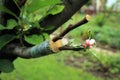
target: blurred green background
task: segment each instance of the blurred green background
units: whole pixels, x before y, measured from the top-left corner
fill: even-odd
[[[86,39],[88,38],[88,32],[90,29],[92,37],[96,40],[96,47],[92,49],[84,51],[77,51],[79,52],[71,51],[62,51],[56,54],[45,56],[40,58],[32,59],[24,59],[18,58],[14,63],[16,68],[13,72],[9,73],[2,73],[0,76],[0,80],[120,80],[120,19],[120,9],[119,11],[120,5],[118,5],[118,3],[120,4],[119,0],[110,6],[106,6],[107,2],[103,2],[107,0],[104,0],[100,3],[104,6],[98,9],[97,10],[94,6],[94,2],[92,0],[79,11],[67,22],[65,24],[61,26],[61,28],[57,30],[57,33],[64,29],[70,24],[74,24],[84,18],[85,14],[89,14],[92,16],[91,17],[90,21],[86,24],[70,32],[67,36],[68,37],[74,39],[76,43],[81,43]]]

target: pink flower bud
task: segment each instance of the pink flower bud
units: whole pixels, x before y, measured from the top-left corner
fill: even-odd
[[[86,45],[89,45],[90,39],[87,39],[85,42]]]
[[[94,47],[93,46],[89,46],[90,49]]]
[[[95,40],[93,39],[88,39],[84,42],[86,43],[82,46],[85,48],[90,47],[88,48],[93,48],[94,44],[95,44]]]
[[[85,44],[83,44],[83,47],[86,48],[88,46]]]

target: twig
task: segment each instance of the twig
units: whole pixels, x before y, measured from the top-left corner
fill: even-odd
[[[69,25],[63,32],[54,38],[53,37],[53,42],[55,42],[60,39],[64,37],[67,33],[76,28],[88,22],[90,18],[89,14],[88,16],[87,14],[86,17],[84,19],[77,23],[73,25]]]
[[[62,46],[64,47],[60,47],[59,50],[67,50],[78,51],[86,49],[82,47],[78,47],[68,46]]]

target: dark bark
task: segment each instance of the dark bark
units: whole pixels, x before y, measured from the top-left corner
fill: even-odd
[[[56,27],[52,30],[46,32],[51,33],[54,31],[63,24],[71,18],[81,7],[89,1],[90,0],[62,0],[64,5],[65,5],[65,9],[60,13],[55,15],[49,15],[43,19],[43,20],[39,22],[40,25],[45,28],[49,26],[53,26]]]
[[[5,47],[3,51],[0,52],[3,52],[7,55],[2,57],[5,57],[10,60],[12,61],[15,56],[19,56],[19,57],[28,59],[31,58],[36,58],[42,56],[48,55],[52,53],[55,53],[50,49],[49,44],[50,46],[49,41],[46,41],[41,44],[31,47],[27,48],[28,47],[23,47],[17,43],[16,44],[12,44],[12,43]],[[10,55],[11,55],[12,52],[12,56],[9,56],[9,58],[5,56]]]

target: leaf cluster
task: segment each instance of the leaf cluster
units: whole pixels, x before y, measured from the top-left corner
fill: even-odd
[[[50,30],[54,28],[54,26],[50,26],[47,28],[42,28],[44,27],[40,26],[39,21],[43,18],[48,15],[54,15],[59,13],[64,9],[64,5],[63,7],[61,0],[51,0],[45,1],[47,0],[27,0],[27,2],[21,7],[19,7],[19,5],[17,3],[18,0],[13,0],[14,2],[17,6],[20,11],[20,15],[18,16],[10,10],[8,9],[4,6],[0,6],[0,11],[6,13],[7,13],[13,16],[18,20],[16,21],[15,19],[11,19],[7,20],[7,22],[6,26],[2,26],[4,25],[0,24],[0,34],[2,34],[0,37],[0,42],[4,42],[0,45],[0,49],[6,45],[6,44],[12,40],[14,40],[16,38],[27,42],[28,43],[34,45],[41,43],[44,40],[50,36],[44,32],[47,30]],[[16,35],[13,35],[9,34],[9,36],[13,36],[15,37],[13,38],[14,37],[9,37],[11,38],[7,39],[8,34],[3,35],[2,32],[4,30],[12,30],[15,29],[15,33],[12,33]],[[32,31],[34,29],[37,31]],[[5,41],[6,40],[8,41]]]

